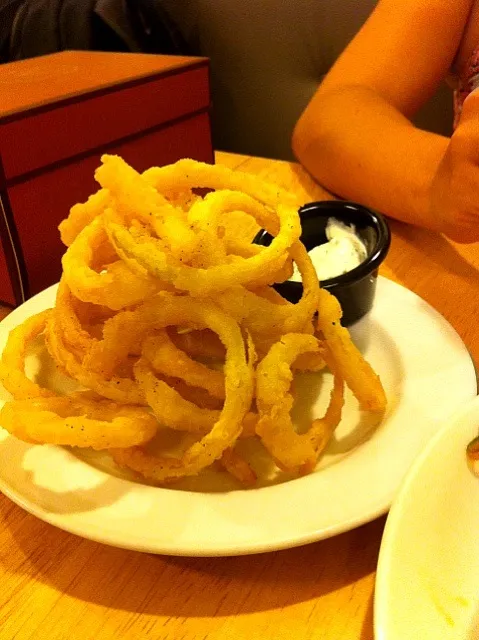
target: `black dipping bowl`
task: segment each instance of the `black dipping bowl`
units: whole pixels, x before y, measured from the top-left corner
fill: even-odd
[[[299,211],[302,227],[301,240],[308,251],[320,244],[327,242],[325,231],[328,218],[333,217],[347,224],[354,224],[357,234],[363,241],[367,249],[368,257],[356,268],[340,276],[322,281],[321,286],[331,292],[340,302],[343,312],[342,325],[350,326],[364,316],[372,308],[376,287],[378,268],[387,255],[390,245],[390,230],[383,216],[361,205],[352,202],[338,201],[322,201],[305,204]],[[287,281],[273,286],[285,298],[294,303],[298,301],[302,294],[302,283]],[[255,236],[254,243],[267,246],[271,243],[272,237],[263,229]]]

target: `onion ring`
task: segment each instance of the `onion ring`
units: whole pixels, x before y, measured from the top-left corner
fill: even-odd
[[[97,217],[80,232],[68,248],[62,259],[63,275],[69,287],[78,298],[83,301],[105,306],[115,310],[136,304],[153,295],[161,286],[145,271],[142,276],[137,272],[132,272],[124,262],[118,261],[106,266],[104,274],[94,270],[91,265],[98,247],[108,241],[101,217]]]
[[[296,471],[313,468],[317,458],[316,453],[308,434],[299,434],[294,430],[290,414],[293,403],[293,398],[289,391],[293,377],[291,370],[291,363],[302,353],[314,352],[318,351],[318,340],[313,336],[293,333],[282,336],[281,340],[272,346],[269,352],[257,366],[256,375],[256,401],[260,417],[256,430],[266,448],[281,469]]]
[[[254,361],[251,343],[248,350],[250,355],[247,361],[244,343],[239,327],[233,320],[224,314],[212,303],[180,298],[175,299],[184,309],[189,308],[189,314],[196,322],[201,321],[217,332],[227,351],[225,366],[225,382],[226,396],[224,405],[219,418],[212,428],[200,441],[193,444],[182,454],[181,458],[152,455],[140,447],[125,449],[115,449],[111,451],[114,460],[122,466],[126,466],[148,478],[160,482],[195,474],[222,456],[225,450],[234,445],[242,430],[242,421],[250,406],[253,393],[253,371]]]
[[[90,447],[97,450],[102,450],[114,447],[128,447],[146,443],[155,435],[158,425],[156,419],[145,410],[100,400],[92,400],[90,396],[80,392],[65,397],[35,398],[28,401],[23,400],[7,402],[0,411],[0,422],[5,429],[15,436],[27,442],[38,442],[81,447]]]
[[[192,359],[174,344],[166,331],[159,331],[145,340],[143,344],[143,354],[148,360],[153,370],[157,373],[182,379],[189,385],[205,389],[212,397],[224,400],[225,396],[224,376],[222,372],[208,367]]]
[[[334,365],[338,373],[344,380],[355,396],[364,410],[376,412],[383,412],[386,407],[387,401],[384,389],[379,378],[370,365],[364,358],[352,341],[348,330],[341,325],[342,310],[336,298],[325,289],[320,289],[320,298],[318,316],[318,329],[323,335],[334,360]]]
[[[220,410],[201,408],[191,401],[186,399],[163,379],[155,376],[153,369],[146,358],[141,358],[134,366],[135,376],[149,406],[160,423],[172,429],[186,432],[207,434],[215,423],[220,419],[221,414]],[[258,418],[257,414],[247,413],[243,419],[243,428],[240,434],[246,437],[254,436]]]
[[[25,360],[29,343],[45,330],[47,321],[52,311],[48,309],[28,318],[25,322],[13,329],[9,334],[0,362],[0,381],[16,400],[20,400],[41,397],[51,397],[55,395],[53,392],[40,386],[28,378],[25,373]]]

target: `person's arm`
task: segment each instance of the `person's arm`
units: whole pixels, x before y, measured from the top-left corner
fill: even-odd
[[[379,0],[376,9],[327,75],[297,124],[293,136],[293,151],[298,159],[321,184],[339,196],[362,202],[400,220],[443,231],[442,224],[430,210],[430,189],[450,139],[414,128],[409,119],[433,94],[451,67],[471,9],[472,0]]]

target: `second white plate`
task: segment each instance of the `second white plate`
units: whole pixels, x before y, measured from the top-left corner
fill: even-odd
[[[479,434],[479,397],[460,409],[433,438],[411,469],[395,501],[388,517],[380,552],[376,582],[375,609],[375,631],[377,640],[403,640],[408,637],[424,640],[479,640],[479,478],[472,474],[466,463],[466,448],[471,439]]]
[[[53,446],[34,446],[18,441],[0,429],[0,489],[17,504],[43,520],[78,535],[116,546],[157,553],[198,556],[247,554],[296,546],[325,538],[353,528],[387,511],[409,467],[447,415],[476,394],[476,377],[470,357],[460,338],[445,319],[420,298],[393,282],[380,277],[374,309],[352,331],[354,338],[383,380],[389,399],[389,408],[384,420],[378,428],[362,416],[353,397],[348,396],[343,419],[326,454],[315,472],[302,478],[286,481],[269,477],[254,490],[243,490],[231,485],[223,474],[208,474],[169,488],[159,488],[140,483],[118,471],[105,456]],[[295,408],[297,419],[308,419],[322,413],[330,389],[328,377],[303,376],[299,382],[304,402]],[[0,324],[0,345],[2,349],[9,330],[31,315],[53,304],[55,288],[50,288],[17,309]],[[34,373],[41,368],[44,384],[53,368],[39,367],[44,354],[40,352],[29,361],[29,370]],[[5,392],[0,391],[0,399],[7,399]]]

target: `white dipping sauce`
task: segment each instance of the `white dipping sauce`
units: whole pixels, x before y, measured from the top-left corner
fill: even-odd
[[[367,256],[367,251],[363,242],[356,234],[354,225],[347,225],[334,218],[329,218],[326,227],[327,242],[315,247],[308,252],[320,281],[336,277],[352,270],[364,261]],[[290,280],[296,282],[301,282],[301,275],[294,263],[294,272]]]

